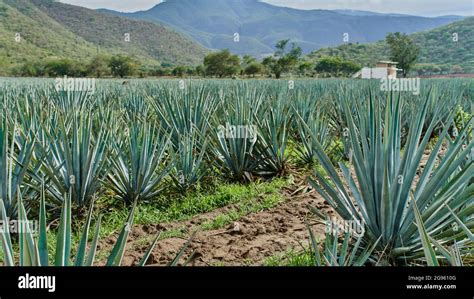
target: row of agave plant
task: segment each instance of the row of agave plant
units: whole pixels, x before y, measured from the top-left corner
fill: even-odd
[[[318,95],[292,93],[281,87],[235,86],[231,89],[226,86],[198,84],[183,90],[166,84],[147,88],[140,86],[117,90],[111,87],[95,94],[57,92],[50,87],[34,88],[21,86],[17,88],[5,88],[2,92],[4,114],[0,118],[0,134],[2,177],[2,198],[8,216],[15,216],[17,212],[16,195],[20,192],[27,208],[38,199],[39,187],[44,182],[48,198],[48,206],[60,207],[65,195],[71,189],[72,203],[79,206],[88,206],[92,197],[105,189],[111,189],[119,199],[131,204],[135,201],[153,200],[161,191],[162,186],[171,186],[183,194],[210,176],[222,176],[229,181],[248,182],[257,177],[271,177],[284,174],[288,163],[287,146],[291,138],[299,138],[299,130],[304,138],[304,146],[299,150],[306,161],[312,161],[315,157],[308,133],[303,123],[313,123],[311,130],[326,147],[330,132],[330,118],[322,112],[325,108],[318,108],[318,114],[312,113],[318,101],[298,101],[305,96],[318,99]],[[247,135],[229,139],[228,130],[243,128],[239,133]]]
[[[472,249],[473,206],[472,119],[465,117],[460,125],[451,109],[457,106],[467,112],[472,102],[472,82],[463,80],[447,82],[424,81],[421,95],[416,96],[406,93],[389,94],[380,91],[375,81],[316,81],[300,81],[291,90],[285,82],[264,81],[243,83],[228,81],[189,81],[183,89],[183,82],[173,81],[135,83],[125,86],[106,81],[94,94],[83,92],[56,92],[50,83],[32,84],[5,84],[0,90],[3,111],[0,128],[0,174],[2,219],[17,217],[23,219],[28,212],[40,215],[40,223],[44,222],[44,212],[60,208],[63,215],[73,206],[90,206],[94,198],[109,189],[119,199],[133,206],[135,202],[151,201],[171,187],[172,192],[184,193],[213,177],[223,177],[227,180],[245,183],[258,178],[270,178],[286,174],[289,163],[288,145],[296,143],[296,152],[305,164],[320,163],[325,174],[316,172],[310,183],[343,219],[364,224],[366,233],[351,247],[346,235],[342,244],[342,251],[352,249],[351,255],[343,252],[338,259],[332,258],[340,250],[338,238],[326,238],[334,251],[327,251],[326,264],[362,264],[367,260],[393,264],[404,264],[424,258],[429,264],[437,264],[440,257],[451,262],[461,251]],[[21,241],[21,249],[29,248],[29,264],[44,259],[44,245],[41,241],[41,233],[36,256],[33,236]],[[336,165],[327,153],[336,139],[342,140],[345,148],[345,158]],[[254,137],[247,130],[242,138],[230,138],[221,131],[229,125],[255,128]],[[109,265],[118,265],[123,253],[120,238]],[[70,241],[58,239],[58,244],[65,244],[60,251],[68,256]],[[11,250],[11,241],[7,235],[2,235],[5,252]],[[85,262],[84,246],[81,242],[77,265]],[[459,249],[457,255],[450,254],[446,246]],[[320,251],[313,238],[315,253]],[[87,239],[89,218],[84,233]],[[460,228],[454,231],[453,222]]]
[[[474,186],[473,182],[474,166],[474,142],[472,142],[472,128],[474,121],[472,117],[466,122],[462,131],[455,133],[455,137],[449,136],[453,114],[443,117],[439,108],[432,111],[432,118],[427,122],[430,101],[426,100],[417,113],[410,117],[406,141],[402,146],[402,100],[398,97],[390,97],[384,112],[381,108],[380,99],[370,98],[366,104],[358,107],[356,114],[345,99],[342,104],[348,127],[347,134],[344,141],[351,154],[350,164],[339,163],[339,168],[342,173],[342,177],[329,159],[320,143],[316,140],[314,144],[316,153],[325,173],[315,172],[311,184],[333,208],[342,219],[363,224],[365,233],[358,242],[365,248],[372,248],[379,252],[375,255],[378,264],[403,264],[423,257],[429,265],[439,265],[438,257],[453,265],[459,265],[461,251],[467,254],[472,251],[474,239],[472,232],[474,225]],[[429,148],[429,142],[435,128],[443,121],[446,121],[436,143]],[[427,129],[423,130],[423,123],[427,123]]]

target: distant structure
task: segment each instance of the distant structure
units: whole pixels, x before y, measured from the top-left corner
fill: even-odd
[[[353,75],[353,78],[372,79],[397,79],[397,69],[396,65],[398,64],[397,62],[387,61],[380,61],[376,63],[376,68],[363,67],[360,71]]]

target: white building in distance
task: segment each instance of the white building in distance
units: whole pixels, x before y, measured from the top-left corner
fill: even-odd
[[[353,78],[372,79],[397,79],[397,70],[400,70],[396,68],[397,62],[387,61],[379,61],[374,68],[364,67],[360,71],[353,75]]]

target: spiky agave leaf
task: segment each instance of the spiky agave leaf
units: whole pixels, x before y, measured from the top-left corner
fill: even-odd
[[[11,239],[10,230],[9,219],[7,216],[5,207],[2,200],[0,202],[0,214],[1,226],[0,235],[1,241],[4,257],[4,261],[6,266],[15,266],[14,257],[14,253]]]
[[[422,217],[416,205],[416,202],[413,202],[413,207],[415,215],[417,228],[420,235],[421,242],[423,247],[423,249],[428,266],[439,266],[438,260],[435,251],[434,251],[430,242],[430,238],[424,226],[423,222]]]
[[[369,246],[364,247],[361,243],[363,235],[354,236],[352,232],[348,231],[334,232],[326,231],[324,240],[324,244],[320,244],[316,238],[311,228],[308,225],[309,234],[310,236],[311,250],[314,256],[315,266],[321,267],[322,266],[362,266],[369,262],[371,256],[376,247],[379,240]],[[342,244],[340,241],[339,234],[342,234]]]
[[[223,175],[230,180],[240,182],[247,182],[252,179],[252,175],[263,162],[263,157],[260,155],[256,144],[260,141],[257,126],[258,111],[260,110],[263,98],[261,94],[254,90],[252,93],[248,92],[248,98],[236,92],[231,101],[227,102],[220,112],[216,116],[214,130],[211,131],[212,135],[212,145],[210,149],[213,157],[213,164],[223,171]]]
[[[47,225],[46,214],[45,191],[44,186],[44,182],[42,185],[40,204],[39,223],[39,231],[38,250],[41,266],[49,266],[48,246]]]
[[[317,138],[317,140],[321,145],[324,150],[327,150],[331,140],[330,135],[330,126],[329,122],[319,108],[316,113],[312,115],[307,116],[306,120],[298,114],[296,116],[296,120],[298,136],[301,142],[301,146],[296,149],[299,153],[304,162],[310,165],[314,165],[316,158],[315,147],[313,144],[313,138]]]
[[[421,243],[414,224],[415,215],[410,206],[410,192],[414,191],[414,200],[419,208],[428,233],[434,237],[449,229],[449,210],[442,206],[447,203],[453,209],[462,209],[466,202],[464,190],[469,189],[470,174],[474,169],[472,162],[459,170],[461,164],[474,145],[470,144],[463,149],[462,144],[467,132],[467,126],[459,135],[435,167],[435,163],[449,128],[445,127],[432,151],[417,182],[413,185],[422,159],[432,132],[439,119],[434,117],[422,138],[423,125],[428,107],[428,98],[411,122],[406,144],[401,154],[401,99],[390,97],[383,116],[383,108],[378,99],[371,97],[367,106],[359,106],[355,117],[346,100],[344,104],[344,113],[348,126],[348,145],[353,153],[353,165],[357,183],[348,167],[342,163],[339,164],[346,184],[343,182],[319,143],[315,143],[318,158],[331,179],[329,180],[316,172],[317,181],[311,179],[311,184],[335,209],[342,218],[348,220],[364,221],[367,227],[363,243],[372,244],[381,236],[379,246],[381,250],[387,249],[391,258],[409,260],[417,250],[421,250]]]
[[[17,224],[18,228],[20,255],[20,266],[40,266],[39,254],[34,237],[34,233],[28,220],[21,196],[22,195],[18,195],[18,222]]]
[[[143,124],[132,124],[128,134],[122,138],[125,144],[121,146],[116,143],[113,143],[117,157],[111,160],[111,168],[108,175],[110,186],[121,199],[130,205],[136,199],[140,201],[153,199],[159,192],[159,186],[164,178],[172,167],[172,163],[164,166],[167,151],[170,144],[170,137],[162,134],[160,129],[145,123]]]
[[[182,136],[194,131],[204,136],[209,129],[210,121],[218,107],[218,97],[212,95],[209,89],[202,85],[191,89],[191,82],[187,82],[183,88],[172,88],[168,86],[162,86],[157,89],[151,102],[158,116],[161,126],[168,132],[172,132],[172,142],[175,148],[179,147]]]
[[[72,234],[71,227],[71,196],[66,195],[64,199],[62,209],[59,226],[57,234],[56,250],[55,259],[55,266],[69,266],[70,262],[71,246],[71,238]]]
[[[282,175],[286,169],[288,156],[286,152],[290,131],[290,126],[293,120],[293,116],[290,112],[290,105],[279,95],[277,99],[270,101],[271,105],[267,109],[262,115],[256,119],[259,127],[259,139],[257,143],[260,152],[263,157],[263,164],[257,169],[257,173],[262,176],[269,176]]]
[[[86,257],[87,244],[88,242],[90,226],[91,224],[94,205],[94,198],[93,200],[92,198],[91,203],[85,224],[77,251],[76,255],[75,266],[80,266],[84,264]],[[91,251],[96,250],[92,246]]]
[[[107,266],[119,266],[121,265],[128,237],[132,229],[134,219],[134,215],[137,203],[136,200],[133,205],[127,221],[123,228],[109,257],[107,261]]]
[[[180,250],[173,259],[168,265],[169,266],[177,266],[180,260],[183,256],[186,250],[189,246],[194,238],[197,232],[195,230],[191,236],[181,248]],[[187,264],[187,263],[188,262],[184,263]]]
[[[48,190],[54,198],[57,204],[63,202],[63,194],[67,194],[71,188],[72,202],[80,206],[88,205],[92,197],[99,188],[107,162],[106,155],[109,135],[103,127],[97,129],[98,133],[93,135],[93,125],[91,115],[81,115],[72,117],[71,125],[63,118],[59,119],[58,128],[45,129],[48,142],[43,148],[45,160],[43,171],[49,181]]]
[[[102,215],[99,215],[99,216],[96,223],[94,236],[90,246],[89,252],[87,256],[87,258],[83,266],[89,266],[89,267],[93,266],[96,255],[98,243],[100,229],[101,223]]]
[[[48,266],[47,233],[44,195],[41,200],[39,228],[39,242],[36,242],[35,237],[27,217],[21,198],[19,198],[19,250],[19,266]],[[55,257],[54,266],[69,266],[71,261],[71,241],[72,237],[71,224],[71,199],[66,194],[62,209],[60,222],[57,233]],[[99,216],[94,232],[94,237],[87,253],[88,235],[92,217],[93,204],[91,207],[83,231],[77,251],[75,266],[92,266],[94,262],[97,249],[99,234],[101,217]],[[120,266],[122,261],[128,236],[133,225],[133,219],[136,206],[136,201],[129,214],[127,223],[125,224],[115,245],[111,252],[107,262],[107,266]],[[5,225],[6,213],[2,202],[0,202],[0,219],[4,224],[0,233],[0,239],[4,255],[4,261],[7,266],[15,266],[14,256],[15,256],[11,240],[11,235],[8,223]],[[158,240],[156,238],[152,245],[147,251],[142,261],[139,265],[144,265],[150,255]]]
[[[159,233],[158,233],[155,239],[152,244],[147,251],[143,257],[140,261],[138,265],[141,266],[145,266],[147,262],[153,251],[153,250],[158,242],[161,236],[161,232]]]
[[[13,126],[9,126],[6,116],[2,116],[0,120],[0,200],[3,201],[6,213],[8,217],[16,217],[17,209],[17,204],[16,199],[24,184],[24,179],[27,174],[28,168],[31,164],[34,151],[35,142],[33,133],[28,129],[26,133],[20,132],[25,130],[15,123]],[[20,138],[20,134],[26,134],[27,138]]]
[[[179,142],[178,146],[172,153],[172,158],[174,162],[173,168],[171,172],[171,177],[176,187],[180,192],[184,193],[196,186],[197,183],[203,178],[207,171],[206,157],[207,155],[207,149],[209,145],[209,137],[200,134],[194,130],[192,131],[181,136]]]

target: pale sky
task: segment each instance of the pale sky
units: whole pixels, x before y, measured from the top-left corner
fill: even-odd
[[[386,13],[397,13],[428,16],[450,15],[454,15],[474,16],[474,0],[376,0],[261,0],[264,2],[277,5],[303,9],[346,9],[363,10]],[[160,0],[60,0],[60,2],[68,3],[95,9],[98,8],[106,8],[120,11],[129,12],[141,10],[146,10],[163,1]]]

